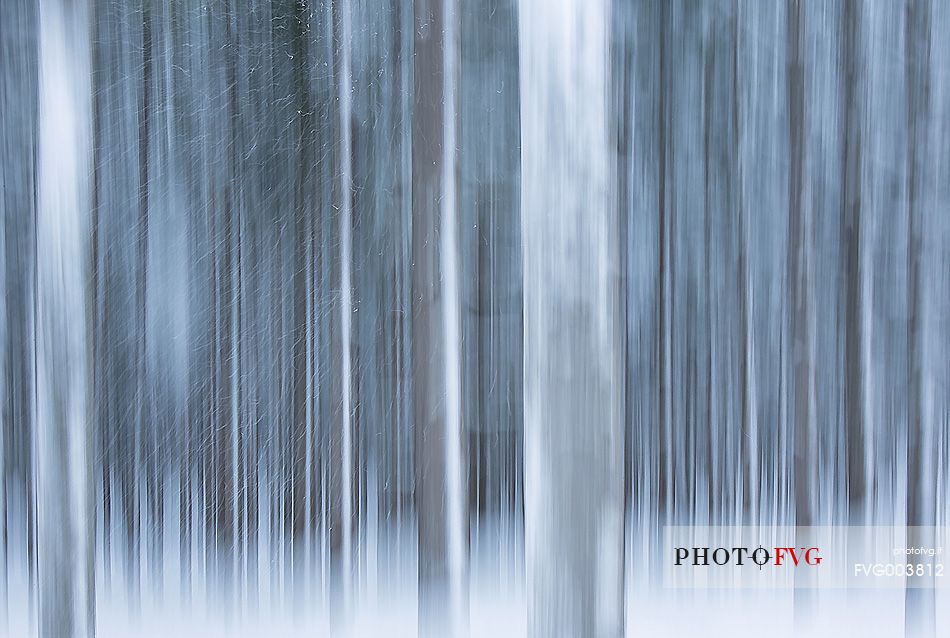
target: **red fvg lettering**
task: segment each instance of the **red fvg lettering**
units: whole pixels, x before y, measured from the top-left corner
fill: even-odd
[[[780,567],[788,554],[796,567],[798,564],[798,557],[796,553],[796,548],[792,547],[774,547],[775,565]]]
[[[807,565],[812,566],[820,564],[822,559],[818,554],[820,550],[814,547],[809,548],[781,547],[774,548],[775,566],[781,566],[785,557],[790,558],[794,566],[798,566],[800,559],[805,561]],[[801,550],[800,554],[797,550]]]

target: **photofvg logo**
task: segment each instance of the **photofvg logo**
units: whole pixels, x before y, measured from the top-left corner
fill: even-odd
[[[748,562],[754,563],[760,568],[804,565],[809,566],[819,566],[822,561],[820,547],[775,547],[771,550],[761,546],[754,549],[746,547],[734,547],[730,548],[720,547],[713,548],[707,547],[675,547],[675,564],[680,567],[683,562],[689,560],[693,566],[708,566],[712,563],[719,566],[724,566],[731,563],[737,566],[744,566]]]
[[[878,527],[705,527],[669,526],[664,529],[663,548],[663,581],[665,587],[680,588],[919,588],[948,587],[950,571],[944,579],[943,550],[947,543],[947,530],[936,528]]]

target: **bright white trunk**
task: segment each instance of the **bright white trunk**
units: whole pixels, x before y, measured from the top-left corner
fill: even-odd
[[[522,202],[524,259],[525,517],[529,635],[533,637],[614,637],[623,635],[624,494],[623,351],[620,293],[619,231],[616,202],[612,193],[608,109],[609,2],[603,0],[521,0],[520,43],[522,154]]]
[[[36,236],[36,333],[35,442],[39,632],[40,638],[74,638],[94,635],[94,585],[92,568],[94,508],[90,495],[91,465],[87,452],[89,441],[88,335],[86,315],[87,271],[90,204],[90,16],[84,1],[44,0],[39,4],[39,125]]]

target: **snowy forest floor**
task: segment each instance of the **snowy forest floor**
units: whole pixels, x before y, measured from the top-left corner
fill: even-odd
[[[324,596],[295,591],[293,603],[271,605],[268,611],[251,611],[256,605],[241,605],[241,613],[225,603],[170,595],[166,580],[164,594],[143,595],[137,610],[123,587],[97,587],[97,638],[408,638],[417,636],[416,571],[413,528],[402,528],[399,547],[385,534],[373,559],[377,568],[363,564],[364,574],[376,572],[377,578],[364,577],[356,586],[349,624],[330,620],[340,617],[338,605],[326,604]],[[904,631],[904,590],[898,589],[880,590],[764,591],[742,590],[669,590],[642,577],[631,563],[633,556],[644,556],[642,546],[627,554],[627,636],[720,637],[766,636],[770,638],[859,636],[871,638],[901,636]],[[508,542],[492,522],[483,521],[473,537],[470,570],[470,638],[522,638],[528,634],[521,541]],[[31,634],[29,613],[16,613],[30,608],[25,578],[13,578],[8,584],[8,625],[0,628],[0,637],[17,638]],[[950,635],[950,588],[936,589],[936,636]]]

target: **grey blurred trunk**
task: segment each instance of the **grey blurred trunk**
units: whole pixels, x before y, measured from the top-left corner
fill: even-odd
[[[520,13],[522,148],[522,206],[524,259],[525,517],[529,636],[543,638],[583,636],[593,638],[623,636],[624,478],[624,354],[620,297],[619,222],[613,189],[607,114],[607,71],[609,3],[604,0],[522,0]]]
[[[927,224],[937,218],[932,188],[937,181],[933,173],[932,150],[929,134],[931,118],[931,48],[932,8],[928,0],[914,0],[907,4],[905,30],[907,90],[907,150],[906,185],[907,207],[907,340],[906,345],[908,373],[906,402],[907,416],[907,547],[936,547],[932,526],[936,525],[937,444],[930,401],[934,393],[931,371],[928,303],[938,293],[927,289],[934,277],[930,273],[940,272],[938,263],[931,263],[931,235],[937,231],[928,229]],[[905,635],[912,638],[936,636],[935,586],[932,575],[917,579],[917,588],[907,587],[905,601]]]
[[[802,49],[803,27],[802,4],[797,0],[790,0],[789,5],[787,48],[788,80],[789,165],[788,204],[789,208],[788,271],[789,308],[791,329],[793,378],[793,395],[792,404],[795,444],[795,518],[797,526],[807,526],[813,523],[812,476],[816,469],[813,462],[815,442],[812,423],[814,408],[814,365],[811,286],[812,246],[810,211],[804,200],[805,142],[805,101],[804,62]]]
[[[457,168],[457,132],[458,8],[454,0],[415,0],[414,103],[412,125],[412,315],[413,400],[414,404],[416,497],[418,520],[419,631],[422,636],[457,635],[467,624],[463,601],[467,599],[459,556],[468,542],[463,471],[461,440],[458,283],[456,210]]]
[[[87,456],[90,432],[89,423],[88,290],[88,244],[91,195],[89,188],[91,120],[90,99],[90,17],[84,1],[46,0],[39,5],[40,45],[38,176],[38,201],[36,235],[36,284],[35,333],[36,337],[35,448],[39,637],[44,638],[69,638],[95,635],[93,566],[94,509],[91,497],[91,463]]]

